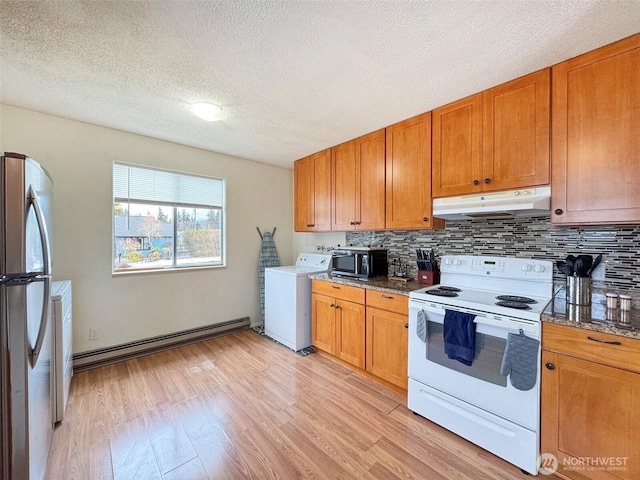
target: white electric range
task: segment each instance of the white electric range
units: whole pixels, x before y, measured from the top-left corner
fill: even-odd
[[[540,406],[540,355],[541,315],[554,294],[551,261],[505,257],[454,255],[441,257],[441,284],[410,292],[409,308],[408,408],[512,463],[528,473],[538,473]],[[512,384],[514,372],[504,376],[502,365],[508,343],[513,342],[509,354],[513,355],[517,341],[515,335],[528,336],[527,345],[535,345],[522,360],[532,382],[526,390],[515,380],[516,387]],[[453,321],[472,322],[470,337],[475,340],[469,365],[449,356],[445,344],[445,316],[448,316],[449,340],[457,324]]]

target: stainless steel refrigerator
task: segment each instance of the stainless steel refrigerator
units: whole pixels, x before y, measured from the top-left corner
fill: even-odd
[[[35,161],[21,154],[6,153],[0,158],[0,317],[0,406],[1,416],[0,473],[2,479],[42,479],[45,473],[54,425],[52,403],[53,382],[52,374],[53,352],[50,306],[51,280],[51,259],[50,230],[52,223],[52,182],[46,171]]]

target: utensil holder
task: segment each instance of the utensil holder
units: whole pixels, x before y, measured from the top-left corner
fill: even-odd
[[[579,305],[591,305],[591,278],[589,277],[567,276],[566,293],[566,302],[570,304]]]
[[[566,318],[570,321],[578,323],[585,322],[590,322],[592,317],[591,312],[591,305],[579,305],[567,303],[566,306]]]

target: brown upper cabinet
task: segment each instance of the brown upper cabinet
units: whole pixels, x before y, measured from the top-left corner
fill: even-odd
[[[398,230],[409,229],[444,228],[444,220],[432,218],[431,175],[431,111],[423,114],[395,124],[386,128],[386,229],[393,229]]]
[[[331,168],[332,180],[331,212],[332,212],[331,228],[335,231],[364,230],[381,230],[385,228],[385,130],[383,129],[331,148],[332,164]]]
[[[549,184],[550,160],[550,70],[547,68],[433,110],[433,197],[441,197]]]
[[[552,138],[552,224],[640,224],[640,33],[620,41],[558,64],[552,68],[552,107],[553,115]]]
[[[331,231],[331,150],[327,149],[296,161],[294,165],[294,230],[298,232]]]
[[[449,196],[482,191],[484,184],[480,182],[482,162],[482,94],[479,93],[433,110],[433,182],[433,193],[435,197]]]

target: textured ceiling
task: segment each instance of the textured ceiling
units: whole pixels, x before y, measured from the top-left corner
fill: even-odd
[[[0,102],[6,104],[290,168],[294,160],[638,32],[640,24],[640,1],[543,0],[425,1],[375,0],[325,1],[272,1],[252,0],[194,1],[73,1],[1,1],[0,6]],[[229,113],[226,121],[208,124],[189,113],[188,103],[208,101],[221,105]]]

